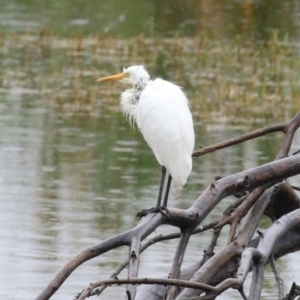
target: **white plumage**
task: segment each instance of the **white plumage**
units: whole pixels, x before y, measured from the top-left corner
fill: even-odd
[[[191,157],[194,146],[194,134],[192,118],[188,105],[188,101],[181,89],[175,85],[162,79],[158,79],[149,82],[141,94],[136,110],[136,118],[137,124],[145,139],[154,153],[159,163],[166,168],[178,188],[182,188],[185,184],[188,176],[192,168],[192,159]]]
[[[99,79],[98,81],[119,80],[132,86],[121,94],[121,106],[122,110],[129,120],[131,124],[136,123],[143,136],[154,153],[160,165],[164,166],[179,189],[183,187],[192,168],[192,160],[191,156],[194,148],[194,134],[193,123],[188,100],[180,87],[172,83],[159,78],[150,81],[150,76],[143,66],[133,66],[123,70],[123,73],[110,76]]]

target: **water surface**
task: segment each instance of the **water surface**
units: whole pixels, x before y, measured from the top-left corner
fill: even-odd
[[[239,135],[256,128],[290,120],[298,109],[299,81],[297,56],[292,54],[299,35],[297,13],[299,9],[296,1],[285,2],[273,1],[268,2],[228,1],[226,6],[222,1],[192,1],[185,4],[180,1],[149,2],[131,1],[110,1],[103,5],[95,1],[52,1],[43,3],[39,1],[0,1],[2,9],[0,13],[2,69],[1,73],[0,134],[0,221],[0,276],[1,296],[6,299],[33,299],[74,254],[111,236],[128,230],[136,224],[135,213],[141,209],[152,206],[157,195],[160,169],[152,153],[137,130],[132,129],[120,112],[118,105],[118,95],[123,87],[117,85],[99,86],[94,80],[99,76],[120,69],[123,63],[146,63],[151,73],[177,82],[183,86],[191,102],[196,134],[196,145],[209,145]],[[170,206],[188,208],[216,176],[224,176],[274,160],[281,143],[281,134],[274,134],[195,159],[193,170],[183,191],[182,199],[171,199]],[[52,299],[71,299],[89,283],[109,276],[127,256],[127,249],[120,248],[86,263],[75,271]],[[153,246],[142,255],[140,275],[168,274],[177,242],[170,241]],[[298,268],[299,253],[282,258],[278,263],[287,291],[293,281],[299,281]],[[188,265],[201,256],[211,237],[211,231],[191,239],[184,265]],[[259,44],[267,43],[276,29],[280,39],[273,38],[282,56],[267,52],[274,61],[278,59],[281,66],[274,75],[273,60],[262,60],[267,63],[261,67]],[[273,275],[267,271],[263,299],[276,298]],[[220,203],[206,222],[215,220],[234,199],[228,198]],[[123,288],[108,288],[104,299],[123,299]],[[249,43],[244,48],[232,39],[238,35],[259,40],[258,44]],[[239,294],[229,290],[221,299],[240,299]],[[281,42],[288,34],[294,41],[291,49]],[[300,133],[295,136],[292,150],[300,149]],[[177,231],[169,226],[157,229],[157,234]],[[216,249],[221,249],[227,238],[225,232]],[[193,47],[196,43],[200,46],[196,58]],[[211,39],[198,38],[204,31]],[[299,186],[299,177],[289,181]],[[228,41],[222,47],[223,38]]]

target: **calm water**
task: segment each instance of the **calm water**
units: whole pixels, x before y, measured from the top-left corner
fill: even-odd
[[[282,35],[286,34],[294,38],[299,38],[300,23],[299,18],[300,6],[298,1],[294,0],[284,1],[272,0],[268,1],[232,0],[225,1],[219,0],[211,1],[205,0],[179,1],[181,0],[151,1],[125,0],[124,1],[114,0],[104,2],[95,0],[54,1],[22,0],[24,1],[13,0],[9,1],[1,0],[0,25],[4,30],[13,32],[36,31],[47,29],[62,35],[80,32],[86,34],[106,34],[121,37],[129,37],[139,34],[161,36],[187,35],[192,36],[200,32],[206,31],[208,35],[219,38],[233,37],[237,34],[254,37],[258,39],[265,39],[269,37],[271,31],[278,30]]]
[[[152,206],[156,198],[160,171],[157,162],[138,131],[133,131],[118,109],[106,106],[105,94],[101,94],[99,113],[94,116],[72,113],[52,107],[44,99],[40,92],[40,85],[27,87],[14,80],[14,72],[19,72],[18,67],[13,71],[6,66],[11,66],[11,58],[4,56],[2,73],[6,83],[0,90],[0,124],[1,128],[0,143],[0,276],[1,296],[5,299],[33,299],[48,283],[58,271],[74,254],[111,236],[132,228],[136,224],[135,213],[143,208]],[[0,24],[3,31],[24,35],[24,28],[34,34],[45,28],[59,35],[71,34],[97,34],[105,32],[117,37],[133,36],[142,33],[154,36],[194,35],[200,30],[205,30],[216,39],[222,35],[229,38],[237,33],[265,38],[271,30],[280,30],[281,34],[288,34],[296,40],[299,35],[299,25],[296,19],[299,8],[296,1],[282,3],[277,1],[254,3],[246,1],[228,1],[226,6],[219,0],[212,5],[209,1],[192,1],[185,5],[178,1],[165,1],[163,5],[155,1],[145,3],[133,1],[110,1],[101,5],[96,1],[53,1],[42,3],[38,1],[1,1]],[[169,205],[188,208],[216,175],[225,176],[270,161],[275,157],[281,141],[281,135],[273,135],[196,159],[192,173],[182,195],[183,200],[173,199]],[[98,279],[110,276],[119,263],[126,259],[128,249],[118,249],[85,264],[75,271],[52,299],[72,299],[85,285]],[[232,125],[227,121],[235,116],[225,114],[222,118],[208,119],[198,111],[194,112],[196,145],[208,145],[243,133],[261,125],[257,123]],[[168,274],[176,243],[167,242],[152,247],[142,255],[140,275]],[[278,263],[288,290],[293,281],[299,281],[299,253],[282,258]],[[186,255],[185,265],[192,263],[203,251],[211,236],[209,232],[198,237],[193,237]],[[274,298],[273,275],[268,271],[263,299]],[[123,290],[119,288],[109,288],[103,299],[123,299]],[[206,222],[215,220],[233,199],[225,199],[215,210]],[[237,293],[230,291],[217,299],[240,299]],[[286,121],[294,115],[287,113],[286,118],[263,120],[266,124]],[[293,151],[300,148],[300,132],[293,143]],[[156,233],[171,232],[177,229],[166,227],[158,229]],[[226,241],[226,232],[218,245],[219,249]],[[21,57],[15,59],[15,65],[24,63]],[[294,177],[290,182],[299,185],[300,180]],[[226,26],[220,26],[219,16]],[[191,98],[193,104],[199,99]],[[95,85],[94,81],[85,84]],[[216,18],[208,17],[216,14]]]

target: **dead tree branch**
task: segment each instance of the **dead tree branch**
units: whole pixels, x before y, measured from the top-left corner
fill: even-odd
[[[153,245],[159,242],[169,240],[176,239],[181,237],[181,233],[171,233],[173,234],[164,235],[160,234],[152,238],[141,246],[140,254],[148,248]],[[199,226],[199,228],[195,229],[192,235],[202,232],[203,232],[212,228],[218,224],[218,221],[214,221],[216,222],[213,222],[203,226]],[[114,272],[111,276],[110,278],[116,278],[124,268],[128,265],[129,261],[130,260],[127,260],[121,264]],[[89,295],[91,296],[95,294],[95,295],[99,295],[104,291],[107,286],[104,284],[101,288],[94,291]],[[183,275],[182,273],[181,279],[185,279],[184,273]]]
[[[60,286],[76,268],[84,262],[92,258],[100,255],[114,248],[122,246],[127,246],[131,243],[132,235],[138,235],[142,240],[155,230],[159,225],[168,224],[180,227],[189,226],[194,230],[203,220],[214,207],[224,198],[237,192],[247,191],[247,189],[253,189],[258,186],[277,182],[300,173],[300,162],[299,155],[286,158],[235,174],[223,178],[211,184],[188,210],[174,209],[169,208],[169,218],[167,219],[165,215],[161,214],[150,215],[139,223],[135,228],[129,231],[111,238],[95,246],[88,248],[81,252],[71,259],[55,277],[42,293],[36,299],[41,300],[50,298]],[[247,178],[247,185],[244,184],[244,178]],[[260,181],[256,180],[259,173]]]
[[[279,131],[285,133],[281,148],[275,161],[216,180],[212,183],[188,209],[169,208],[167,214],[158,213],[149,215],[129,231],[110,238],[75,255],[62,269],[36,299],[41,300],[49,299],[77,267],[86,261],[121,246],[129,246],[129,259],[128,278],[122,282],[127,285],[127,294],[133,299],[144,299],[136,289],[137,284],[141,284],[142,280],[137,278],[139,268],[140,254],[145,248],[140,243],[160,225],[169,225],[177,227],[181,230],[180,240],[175,253],[171,270],[171,278],[164,281],[151,281],[152,286],[162,285],[161,293],[167,295],[168,300],[198,297],[201,291],[209,291],[208,297],[212,299],[224,290],[230,287],[237,288],[243,294],[243,283],[249,271],[253,271],[253,278],[250,290],[250,299],[259,299],[264,273],[264,266],[273,254],[275,258],[287,251],[300,247],[297,241],[279,244],[279,241],[293,234],[299,236],[299,232],[292,232],[292,228],[296,226],[299,217],[296,209],[294,214],[288,212],[299,207],[299,201],[289,186],[276,185],[287,178],[300,174],[300,154],[287,157],[294,135],[300,124],[300,112],[290,122],[265,128],[222,143],[201,149],[195,152],[193,156],[198,156],[253,138],[269,133]],[[218,203],[228,196],[247,193],[232,206],[229,215],[225,214],[218,224],[217,229],[209,247],[207,257],[199,257],[198,261],[187,271],[180,271],[186,249],[191,235]],[[256,249],[248,247],[253,243],[253,235],[266,208],[272,220],[277,220],[261,237]],[[231,231],[228,241],[228,245],[219,252],[213,256],[213,250],[222,227],[227,224],[231,224]],[[278,199],[281,191],[291,204],[282,215]],[[227,269],[229,264],[233,264],[233,269],[238,271],[237,278],[229,278],[232,274],[232,270]],[[108,282],[120,284],[121,280],[112,277]],[[243,270],[237,268],[237,262],[240,258]],[[92,287],[80,296],[90,295]],[[225,279],[221,277],[221,270],[225,270]],[[183,275],[189,282],[180,282]],[[237,232],[238,225],[242,219],[242,222]],[[144,279],[148,285],[150,279]],[[214,281],[217,286],[212,286]],[[278,187],[283,188],[282,192]],[[146,298],[151,300],[156,298]]]
[[[252,269],[253,275],[250,290],[249,299],[260,299],[264,270],[264,266],[268,261],[274,245],[282,235],[292,228],[300,225],[300,209],[283,216],[270,227],[265,233],[261,235],[261,239],[258,245],[257,249],[251,247],[244,250],[241,259],[236,278],[230,278],[225,280],[216,286],[215,287],[207,284],[175,279],[148,278],[140,279],[136,278],[130,279],[109,279],[98,281],[90,285],[84,291],[79,298],[79,300],[83,300],[90,295],[91,291],[97,287],[102,285],[121,284],[155,284],[182,287],[194,290],[198,289],[204,291],[213,292],[216,296],[229,288],[241,289],[248,274]],[[176,299],[183,299],[182,295]]]
[[[280,275],[275,261],[273,256],[272,254],[269,260],[270,265],[273,273],[274,273],[275,279],[277,283],[278,289],[278,299],[280,300],[284,298],[284,284],[283,280]]]
[[[205,147],[201,147],[193,153],[193,157],[197,157],[209,153],[237,144],[259,137],[272,133],[277,132],[283,132],[287,136],[287,140],[284,141],[285,145],[285,149],[281,150],[285,153],[287,148],[289,152],[291,143],[293,137],[288,130],[295,131],[299,126],[300,113],[298,113],[292,120],[286,123],[281,124],[268,127],[251,132],[238,137],[227,140],[210,146]],[[289,139],[290,143],[286,143]],[[281,153],[280,154],[281,157]]]
[[[143,284],[147,284],[151,285],[154,284],[173,286],[183,287],[187,287],[204,290],[209,291],[214,291],[215,289],[216,288],[209,285],[200,283],[193,283],[189,281],[174,279],[151,278],[143,278],[121,279],[115,279],[111,278],[109,279],[101,280],[89,285],[89,287],[84,290],[78,299],[79,300],[83,300],[90,296],[91,291],[96,288],[103,285],[110,285],[117,284],[115,285],[128,284],[132,285]]]

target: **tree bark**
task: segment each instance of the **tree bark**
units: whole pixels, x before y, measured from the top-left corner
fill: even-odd
[[[128,261],[123,263],[112,275],[110,279],[96,281],[79,294],[75,299],[85,299],[90,296],[101,294],[107,285],[116,284],[126,284],[126,298],[138,300],[145,299],[153,300],[164,299],[185,299],[195,297],[199,299],[214,299],[218,295],[230,288],[238,289],[243,299],[260,299],[262,292],[265,265],[270,262],[275,275],[279,298],[283,296],[282,281],[273,260],[300,249],[300,201],[294,190],[286,181],[287,178],[300,174],[300,153],[287,157],[296,131],[300,125],[300,112],[290,122],[265,128],[215,145],[200,149],[194,153],[195,157],[233,145],[262,135],[280,131],[285,135],[275,161],[263,165],[221,178],[212,182],[188,209],[169,208],[162,213],[149,214],[135,227],[129,231],[109,238],[95,246],[87,248],[73,257],[58,273],[36,299],[41,300],[49,299],[77,267],[86,261],[121,246],[129,246],[129,252]],[[169,275],[164,278],[138,278],[139,265],[141,252],[146,250],[151,244],[167,239],[179,238]],[[214,233],[205,253],[200,257],[195,258],[195,263],[184,270],[181,269],[186,249],[191,235],[213,228]],[[230,195],[239,195],[237,201],[228,207],[220,218],[205,226],[200,226],[218,203]],[[143,240],[161,225],[168,225],[178,227],[182,233],[156,237],[150,242],[142,244]],[[217,253],[213,252],[223,227],[228,224],[231,228],[227,245]],[[263,232],[258,231],[259,222],[264,214],[272,220],[273,224]],[[252,272],[252,280],[248,298],[243,291],[244,282],[250,272]],[[121,279],[115,278],[128,264],[128,279]],[[146,284],[141,287],[137,290],[138,284]]]

